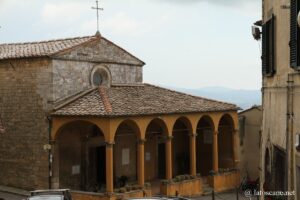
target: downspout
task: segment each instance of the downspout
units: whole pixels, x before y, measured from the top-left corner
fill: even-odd
[[[48,124],[48,146],[49,144],[48,153],[48,168],[49,172],[48,181],[48,188],[51,189],[52,187],[51,188],[52,178],[52,168],[53,156],[51,152],[52,146],[51,138],[52,124],[52,118],[49,116],[47,116],[49,126]]]
[[[294,185],[294,153],[295,155],[294,148],[294,140],[293,127],[294,113],[293,111],[294,107],[293,102],[294,104],[294,97],[293,99],[294,93],[294,86],[293,73],[289,74],[288,73],[287,90],[287,108],[286,129],[286,150],[287,154],[286,159],[286,181],[287,191],[293,191],[295,190]],[[293,197],[290,198],[293,199]]]

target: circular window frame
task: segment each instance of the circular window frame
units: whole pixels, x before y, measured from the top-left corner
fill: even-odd
[[[111,74],[109,70],[106,66],[100,65],[98,65],[94,67],[91,72],[90,77],[90,82],[93,87],[105,86],[110,87],[111,83]],[[94,77],[95,73],[99,73],[99,76],[100,74],[102,80],[101,81],[100,85],[96,85],[94,82]]]

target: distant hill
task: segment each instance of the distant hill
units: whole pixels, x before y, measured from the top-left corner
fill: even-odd
[[[226,102],[231,103],[233,103],[237,105],[243,109],[246,109],[251,107],[254,105],[261,105],[261,91],[259,90],[239,90],[222,87],[207,87],[196,89],[174,88],[176,87],[166,87],[168,88],[186,93],[198,96],[200,96]]]

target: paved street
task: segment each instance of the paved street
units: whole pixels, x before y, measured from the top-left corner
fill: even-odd
[[[223,193],[221,194],[216,194],[215,196],[215,200],[236,200],[237,198],[235,193]],[[212,200],[212,196],[204,196],[200,197],[194,198],[192,199],[199,200]],[[256,200],[256,198],[247,198],[240,194],[239,195],[239,200]]]
[[[236,194],[234,193],[223,193],[221,194],[216,194],[215,196],[215,200],[236,200]],[[8,193],[0,192],[0,198],[3,198],[5,200],[20,200],[25,199],[25,197],[20,195],[16,195]],[[195,200],[212,200],[212,196],[201,196],[203,197],[192,198]],[[255,198],[249,199],[251,198],[247,198],[240,194],[239,196],[239,200],[256,200]]]
[[[20,195],[16,195],[8,193],[5,193],[0,191],[0,198],[4,199],[5,200],[20,200],[25,199],[25,197]]]

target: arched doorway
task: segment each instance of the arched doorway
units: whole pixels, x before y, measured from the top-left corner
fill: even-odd
[[[115,184],[114,184],[116,188],[123,187],[127,184],[133,182],[137,182],[137,142],[139,133],[139,129],[135,122],[130,120],[126,120],[121,123],[118,127],[115,135],[114,154],[114,170]]]
[[[174,176],[186,174],[190,174],[190,135],[192,134],[191,127],[189,120],[185,118],[179,118],[175,123],[173,127],[172,136],[173,136],[172,143],[172,152],[173,176]]]
[[[196,165],[197,173],[199,173],[203,176],[208,176],[210,171],[213,170],[213,135],[214,125],[212,119],[208,116],[203,116],[198,123],[197,128],[196,150],[196,156],[197,160]]]
[[[76,190],[99,191],[105,191],[106,177],[105,141],[102,131],[95,125],[89,122],[83,121],[78,121],[69,123],[62,127],[58,134],[55,145],[56,147],[54,158],[54,176],[59,176],[59,188],[68,188]]]
[[[264,188],[264,190],[268,191],[270,189],[271,177],[271,170],[270,155],[269,150],[270,149],[266,148],[264,162],[264,179],[265,181],[263,186]]]
[[[232,118],[230,115],[226,114],[220,120],[218,128],[218,157],[219,169],[223,169],[234,168],[234,154],[233,149],[234,151],[233,143],[234,123]]]
[[[145,179],[146,181],[150,181],[158,179],[165,179],[166,177],[166,147],[165,143],[166,139],[166,126],[164,122],[160,119],[153,119],[149,124],[150,125],[147,126],[145,140],[146,138],[145,147]]]

